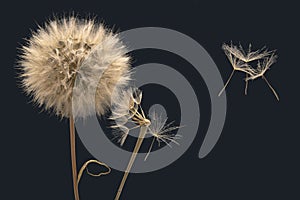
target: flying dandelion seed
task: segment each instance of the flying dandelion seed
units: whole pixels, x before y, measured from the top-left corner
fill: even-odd
[[[75,145],[75,135],[74,118],[86,118],[92,113],[90,109],[94,108],[91,102],[96,102],[95,106],[97,114],[102,115],[109,107],[111,100],[110,100],[113,89],[122,85],[126,85],[129,79],[129,57],[125,55],[125,46],[121,43],[119,38],[109,30],[105,29],[102,24],[98,24],[93,20],[89,20],[80,19],[72,16],[53,20],[45,24],[45,27],[39,27],[37,31],[33,33],[32,37],[28,40],[28,44],[23,46],[19,62],[20,77],[22,80],[22,86],[25,92],[32,97],[34,102],[47,111],[55,113],[57,116],[69,118],[70,124],[71,157],[72,165],[73,184],[75,199],[79,200]],[[90,90],[82,91],[81,88],[88,88],[90,87],[97,87],[96,94],[88,94]],[[80,79],[80,85],[74,85],[76,77]],[[71,100],[73,95],[79,95],[76,102]],[[91,55],[94,58],[86,62],[86,58]],[[102,75],[99,81],[98,75],[100,71]],[[100,49],[103,51],[99,52],[95,49]],[[81,72],[77,74],[79,67]]]
[[[246,63],[248,63],[252,61],[259,60],[268,56],[272,54],[273,51],[268,51],[264,46],[262,49],[254,51],[251,50],[252,46],[250,43],[249,45],[247,53],[240,44],[238,48],[238,46],[234,46],[232,43],[230,46],[224,43],[222,47],[224,51],[226,54],[226,52],[232,55],[236,58]]]
[[[275,90],[271,85],[265,76],[265,72],[266,74],[267,70],[269,70],[271,65],[275,63],[277,58],[277,54],[276,56],[274,52],[270,57],[265,58],[262,63],[260,62],[258,62],[257,67],[254,74],[248,77],[247,77],[245,81],[254,80],[261,77],[267,84],[268,86],[271,90],[275,96],[278,101],[279,101],[279,97]]]
[[[173,131],[182,127],[178,126],[172,126],[173,122],[166,124],[168,118],[164,118],[160,115],[159,115],[154,111],[152,111],[149,115],[149,116],[151,123],[149,127],[148,128],[148,134],[149,134],[154,137],[153,138],[152,142],[144,160],[147,160],[148,156],[149,156],[152,149],[155,141],[157,140],[159,147],[161,143],[164,143],[170,147],[172,147],[170,143],[174,143],[178,145],[180,144],[176,141],[182,138],[182,136],[181,135],[170,133]]]
[[[241,45],[239,47],[232,44],[231,45],[223,44],[222,48],[230,63],[233,69],[232,72],[218,96],[220,96],[225,89],[229,83],[235,71],[239,71],[245,73],[246,76],[245,81],[246,82],[245,89],[245,93],[247,96],[248,85],[248,81],[261,77],[264,79],[278,100],[279,98],[273,87],[270,84],[265,77],[264,74],[276,60],[277,56],[275,55],[275,51],[270,51],[264,47],[262,49],[254,51],[251,50],[251,43],[249,46],[248,51],[245,51]],[[249,63],[253,61],[257,61],[258,63],[257,67],[253,68]],[[260,60],[264,60],[263,64],[261,64]]]
[[[223,44],[222,48],[229,61],[230,62],[233,69],[229,77],[221,91],[219,92],[218,96],[220,96],[226,88],[233,76],[235,71],[239,71],[248,74],[253,74],[255,70],[246,62],[242,60],[248,60],[249,56],[245,55],[244,55],[243,51],[242,51],[235,46],[232,45],[230,46],[226,44]],[[247,84],[246,82],[246,86],[247,88]]]

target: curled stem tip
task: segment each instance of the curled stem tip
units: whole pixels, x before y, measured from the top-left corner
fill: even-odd
[[[83,164],[78,174],[77,183],[78,185],[80,181],[84,171],[86,168],[87,173],[91,176],[96,177],[100,177],[100,176],[109,174],[111,172],[111,168],[108,165],[97,160],[89,160]],[[107,171],[103,172],[99,172],[98,174],[91,173],[88,169],[88,165],[92,163],[94,163],[107,168]]]

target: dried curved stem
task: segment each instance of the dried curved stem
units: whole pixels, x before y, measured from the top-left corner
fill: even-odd
[[[101,162],[97,160],[87,160],[89,161],[85,162],[79,171],[77,180],[77,184],[79,184],[80,181],[83,174],[83,172],[86,168],[88,174],[95,177],[100,177],[100,176],[109,174],[111,172],[111,168],[107,165],[106,164]],[[88,166],[88,165],[92,163],[95,163],[102,166],[106,167],[108,170],[105,172],[101,172],[98,174],[94,174],[90,172],[89,173]]]
[[[139,136],[138,138],[134,149],[127,167],[124,173],[124,175],[121,182],[115,198],[115,200],[119,200],[120,197],[126,181],[133,164],[135,160],[142,143],[147,132],[147,130],[148,126],[141,126]]]
[[[70,125],[70,144],[72,168],[73,186],[74,193],[75,199],[75,200],[79,200],[79,194],[77,180],[77,172],[76,155],[76,143],[75,128],[73,116],[71,116],[69,120]]]

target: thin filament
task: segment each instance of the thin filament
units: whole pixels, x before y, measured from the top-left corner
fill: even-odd
[[[262,75],[262,77],[265,81],[269,87],[272,91],[278,101],[279,101],[279,97],[275,90],[268,81],[264,75]]]
[[[248,79],[247,81],[248,77],[248,74],[246,72],[246,76],[245,83],[246,81],[245,86],[245,95],[247,95],[248,87]]]
[[[144,161],[146,161],[151,152],[152,149],[156,138],[154,137],[148,151],[144,159]]]
[[[232,72],[226,83],[222,89],[219,93],[218,96],[220,96],[227,86],[231,79],[235,71],[236,70],[232,70]]]

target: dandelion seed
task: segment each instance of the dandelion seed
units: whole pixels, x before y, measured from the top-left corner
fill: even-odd
[[[250,43],[249,45],[247,53],[240,44],[239,47],[235,46],[232,43],[230,46],[225,44],[224,43],[222,47],[224,51],[229,53],[235,57],[236,58],[246,63],[248,63],[252,61],[259,60],[268,56],[272,54],[274,52],[272,51],[268,51],[265,47],[259,50],[253,51],[251,51],[252,46]]]
[[[219,97],[225,89],[229,83],[235,71],[240,71],[244,73],[245,73],[245,83],[246,81],[245,88],[245,94],[247,95],[248,86],[248,82],[249,80],[253,80],[259,77],[262,77],[266,82],[278,100],[279,100],[279,98],[277,94],[265,77],[264,74],[269,68],[276,60],[275,51],[270,51],[265,48],[263,48],[260,50],[255,51],[251,51],[251,44],[250,44],[247,52],[243,49],[241,45],[238,47],[231,44],[230,46],[226,44],[223,44],[222,47],[223,50],[231,64],[233,69],[231,74],[224,86],[218,95]],[[253,61],[257,61],[258,63],[257,68],[253,68],[249,63]],[[262,59],[264,60],[263,64],[259,63]]]
[[[268,86],[271,90],[275,96],[278,101],[279,101],[279,97],[275,90],[271,85],[265,76],[265,74],[270,67],[270,66],[276,62],[277,56],[274,52],[270,57],[265,58],[263,62],[258,62],[258,64],[254,74],[246,78],[246,81],[253,80],[254,80],[261,77],[267,84]]]
[[[226,82],[224,86],[220,92],[219,93],[218,95],[219,97],[226,88],[233,76],[235,71],[239,71],[243,72],[247,74],[253,74],[255,71],[248,63],[240,59],[241,58],[247,57],[249,56],[244,56],[244,53],[240,51],[237,47],[230,45],[232,46],[229,46],[225,44],[223,44],[222,49],[223,49],[225,54],[230,62],[233,69],[230,76]],[[245,58],[244,60],[246,60]]]
[[[262,77],[266,73],[269,68],[270,70],[270,66],[276,62],[277,57],[278,56],[273,53],[270,57],[265,58],[262,63],[259,60],[258,63],[256,70],[255,68],[255,73],[250,76],[249,77],[247,80],[252,80]]]
[[[176,141],[182,138],[182,136],[181,135],[170,133],[173,131],[182,127],[178,126],[172,126],[173,122],[166,124],[167,120],[167,118],[164,118],[160,115],[159,115],[154,111],[149,114],[149,119],[150,117],[151,124],[148,128],[148,134],[152,135],[153,137],[153,139],[147,154],[144,160],[146,160],[148,157],[153,147],[155,141],[157,141],[160,147],[161,141],[170,147],[172,147],[170,143],[171,142],[175,143],[175,144],[179,145],[180,144]]]
[[[129,134],[129,128],[126,127],[126,126],[118,124],[118,125],[112,126],[110,127],[114,129],[113,130],[112,134],[114,135],[114,138],[111,140],[117,140],[118,144],[119,142],[122,147],[123,145],[124,144],[126,139]]]

